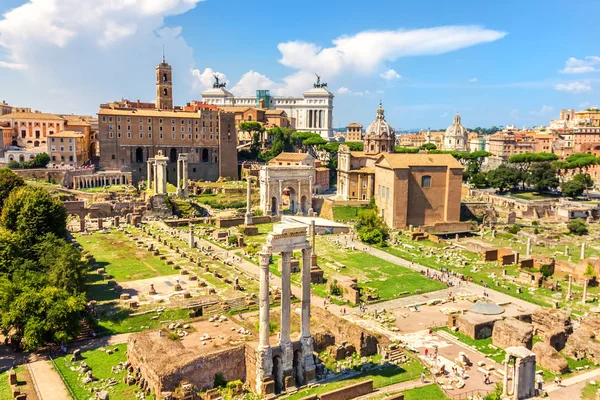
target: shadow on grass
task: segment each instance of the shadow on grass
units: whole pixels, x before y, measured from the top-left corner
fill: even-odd
[[[122,324],[130,315],[133,311],[118,306],[117,302],[110,302],[99,307],[97,313],[97,321],[109,321],[113,324],[118,325]],[[115,334],[116,332],[104,326],[98,324],[96,328],[97,333],[102,336],[107,335]]]

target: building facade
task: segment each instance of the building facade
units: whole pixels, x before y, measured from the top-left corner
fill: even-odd
[[[443,150],[455,151],[460,152],[465,152],[469,150],[469,142],[468,131],[461,123],[461,116],[457,113],[454,118],[453,124],[448,127],[445,132],[443,138]]]
[[[222,107],[240,106],[271,109],[285,111],[287,117],[295,120],[295,128],[299,131],[319,133],[324,138],[328,140],[333,137],[333,94],[327,90],[327,83],[320,83],[320,77],[310,90],[305,91],[301,97],[280,97],[272,96],[268,90],[257,90],[256,95],[247,97],[235,96],[225,89],[225,84],[216,81],[212,88],[202,92],[202,101]]]
[[[363,130],[363,126],[359,123],[354,122],[347,125],[346,130],[345,141],[350,142],[358,142],[362,141]]]
[[[463,166],[449,154],[394,154],[386,153],[381,155],[375,163],[375,202],[382,218],[392,229],[403,229],[409,226],[434,226],[441,223],[456,223],[460,221],[461,194]]]
[[[85,143],[85,135],[76,131],[66,130],[52,134],[48,139],[48,150],[47,152],[50,157],[51,163],[58,165],[77,167],[83,165],[89,161],[89,153]]]
[[[189,178],[199,180],[216,180],[220,177],[238,178],[237,155],[237,140],[234,114],[221,111],[217,107],[208,105],[189,104],[184,107],[174,107],[172,103],[171,67],[164,60],[156,68],[157,73],[156,90],[157,95],[156,108],[135,108],[135,103],[122,104],[118,102],[101,105],[98,114],[99,131],[98,135],[100,167],[104,169],[115,169],[131,173],[134,184],[146,178],[147,171],[146,162],[160,151],[168,157],[167,178],[170,183],[176,183],[176,166],[178,154],[187,153],[189,157]]]

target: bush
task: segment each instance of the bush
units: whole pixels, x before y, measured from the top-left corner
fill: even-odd
[[[176,333],[172,332],[168,334],[168,339],[175,341],[180,339],[180,338]]]
[[[22,168],[21,164],[18,162],[14,160],[10,160],[8,164],[8,168],[13,169],[17,169]]]
[[[341,287],[336,283],[338,282],[334,280],[330,285],[329,290],[331,295],[334,296],[340,296],[342,295],[342,291]]]
[[[552,268],[548,265],[542,265],[540,269],[540,271],[543,275],[543,276],[547,278],[553,275],[553,272]]]
[[[515,224],[509,228],[508,231],[508,232],[512,234],[516,234],[521,230],[520,226],[519,226]]]
[[[579,236],[584,235],[588,233],[587,225],[585,223],[583,219],[579,218],[571,220],[568,224],[567,227],[572,234],[579,235]]]
[[[536,226],[534,229],[534,234],[538,234],[540,233],[540,229]]]
[[[227,382],[221,372],[219,372],[215,374],[214,379],[214,387],[225,387],[227,384]]]
[[[231,246],[237,246],[238,244],[238,236],[236,235],[232,235],[228,237],[228,245]]]

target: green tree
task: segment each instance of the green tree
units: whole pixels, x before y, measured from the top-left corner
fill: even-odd
[[[425,150],[427,151],[432,150],[436,150],[437,148],[437,146],[433,143],[426,143],[422,145],[417,149],[421,150]]]
[[[365,209],[358,212],[357,219],[356,230],[361,241],[369,244],[384,245],[389,235],[389,230],[383,221],[379,218],[375,209]]]
[[[264,160],[267,161],[275,157],[283,152],[290,152],[294,151],[294,146],[292,142],[292,131],[288,129],[277,127],[275,127],[268,130],[268,134],[273,137],[272,145],[270,150],[261,155]]]
[[[558,187],[559,183],[557,175],[556,170],[550,162],[544,162],[540,163],[537,163],[532,167],[526,180],[526,183],[531,186],[535,187],[537,192],[541,192],[548,189],[554,189]]]
[[[567,225],[568,230],[573,234],[581,236],[587,234],[588,230],[587,226],[585,222],[582,218],[578,218],[570,221]]]
[[[240,154],[243,158],[256,159],[260,151],[261,144],[261,140],[260,136],[265,130],[264,126],[258,122],[254,121],[245,121],[239,123],[238,130],[246,132],[252,137],[252,142],[249,151],[244,152]]]
[[[0,211],[3,206],[4,202],[7,198],[12,190],[19,187],[25,186],[25,183],[22,177],[7,168],[0,168]]]
[[[597,159],[594,155],[586,153],[577,153],[569,156],[564,160],[559,161],[555,161],[553,164],[556,169],[563,170],[565,175],[569,170],[575,170],[578,174],[582,174],[586,176],[584,180],[584,190],[586,194],[586,198],[589,200],[589,182],[588,178],[591,179],[588,172],[590,167],[597,163]]]
[[[417,148],[408,148],[400,146],[395,146],[395,149],[394,149],[396,153],[405,153],[409,154],[414,153],[418,153],[419,149]],[[429,151],[430,153],[434,151],[436,150],[431,150]]]
[[[47,234],[42,241],[34,245],[32,249],[34,253],[33,258],[39,261],[39,267],[45,274],[49,285],[63,289],[70,293],[84,293],[86,280],[86,264],[81,261],[81,254],[78,250],[63,239],[57,237],[52,234]]]
[[[307,138],[302,143],[303,147],[314,146],[321,146],[327,144],[328,142],[319,135],[318,135]]]
[[[477,188],[484,188],[488,186],[487,175],[485,172],[478,172],[470,177],[470,184]]]
[[[34,159],[33,164],[35,168],[45,168],[50,161],[50,157],[47,153],[43,152],[36,155]]]
[[[564,183],[560,185],[562,196],[569,197],[574,199],[582,195],[585,189],[584,183],[574,180],[564,182]]]
[[[28,187],[23,187],[11,192],[9,196],[4,203],[2,211],[1,222],[2,226],[19,234],[29,243],[34,243],[36,239],[41,237],[48,233],[52,233],[59,237],[64,237],[66,233],[66,227],[67,213],[62,201],[52,198],[48,192],[42,188]]]
[[[487,176],[487,180],[490,186],[497,189],[501,192],[503,192],[510,188],[513,188],[517,186],[520,180],[520,174],[519,170],[513,167],[503,164],[497,168],[488,172]]]
[[[535,153],[525,152],[527,153],[519,154],[512,156],[508,159],[509,163],[513,164],[517,167],[520,172],[520,181],[522,185],[522,190],[525,189],[524,185],[529,177],[530,171],[533,165],[539,163],[543,163],[555,161],[559,158],[555,154],[551,153],[543,152],[539,153]]]

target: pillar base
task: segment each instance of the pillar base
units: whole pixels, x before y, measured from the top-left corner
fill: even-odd
[[[253,225],[253,220],[252,222],[253,216],[254,215],[250,212],[246,212],[245,214],[245,218],[244,223],[246,225]]]
[[[297,390],[295,383],[295,380],[293,374],[293,370],[287,370],[289,371],[284,371],[283,386],[284,390],[288,391],[288,390],[292,391]]]
[[[256,351],[256,392],[263,397],[269,394],[273,394],[275,391],[275,383],[272,376],[273,366],[272,350],[271,347],[259,347]]]
[[[312,383],[316,381],[316,368],[312,368],[314,369],[304,371],[304,380],[305,384],[307,384]]]

